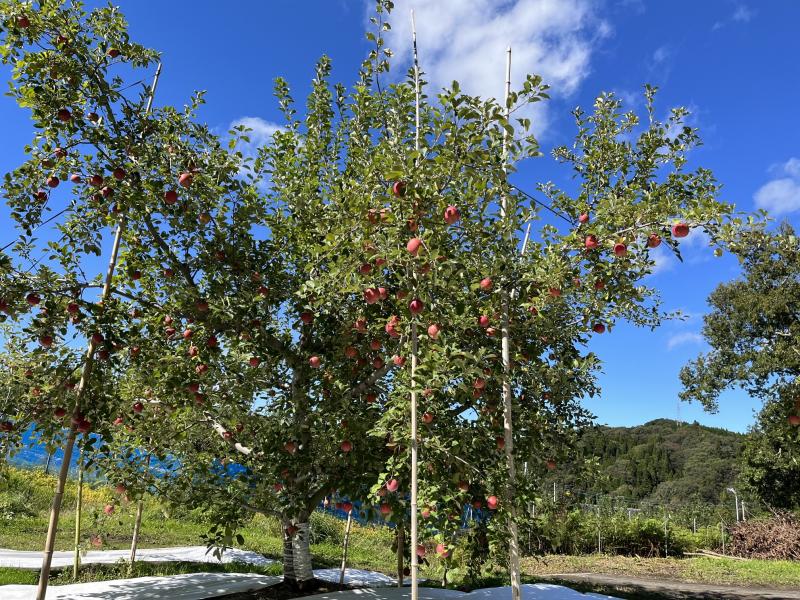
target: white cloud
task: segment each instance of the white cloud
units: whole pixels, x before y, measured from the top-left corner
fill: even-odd
[[[789,178],[783,178],[770,181],[761,187],[754,195],[755,202],[757,207],[764,209],[775,216],[785,214],[800,210],[800,184],[793,179]]]
[[[784,163],[770,166],[769,172],[780,175],[784,175],[788,177],[779,177],[768,182],[759,188],[754,195],[755,206],[764,209],[775,216],[786,214],[800,210],[800,159],[792,157]]]
[[[504,90],[506,47],[512,46],[512,88],[519,88],[526,74],[539,74],[552,87],[551,95],[564,97],[574,93],[589,72],[593,46],[597,40],[610,35],[610,26],[598,16],[597,4],[588,0],[473,0],[397,0],[390,20],[392,28],[387,35],[388,46],[394,51],[398,61],[404,65],[411,64],[410,9],[415,11],[419,54],[421,67],[430,83],[429,94],[433,94],[457,79],[466,93],[487,97],[501,98]],[[546,125],[545,108],[541,104],[533,114],[536,132],[540,133]]]
[[[237,126],[243,126],[251,130],[246,134],[250,141],[249,143],[243,142],[239,145],[241,150],[246,153],[255,153],[256,148],[266,145],[271,141],[274,134],[282,129],[279,125],[265,120],[259,117],[243,117],[232,122],[229,127],[229,130]]]
[[[673,52],[669,45],[663,45],[656,49],[652,56],[652,61],[654,65],[659,65],[665,62],[672,56]]]
[[[694,345],[700,345],[703,341],[703,337],[699,333],[693,332],[684,332],[675,334],[669,337],[667,341],[667,347],[669,351],[676,347],[689,344]]]
[[[746,23],[752,20],[756,13],[757,12],[749,8],[745,4],[741,4],[737,6],[737,7],[732,17],[732,21]]]
[[[662,245],[650,250],[650,256],[655,263],[650,275],[655,275],[672,270],[676,261],[672,252],[663,245]]]

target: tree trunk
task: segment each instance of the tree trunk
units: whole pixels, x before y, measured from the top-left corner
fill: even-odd
[[[73,579],[77,582],[80,565],[80,543],[81,531],[83,488],[83,448],[80,454],[78,465],[78,475],[76,497],[75,519],[74,548]]]
[[[300,590],[308,589],[314,579],[309,541],[310,531],[308,522],[293,522],[285,520],[283,529],[284,541],[283,548],[284,582]],[[292,526],[297,529],[291,536],[287,529]]]

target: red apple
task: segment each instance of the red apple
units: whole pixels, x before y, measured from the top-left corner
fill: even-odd
[[[622,257],[626,255],[627,253],[627,246],[623,243],[617,243],[616,245],[615,243],[613,250],[614,254],[618,257]]]
[[[290,454],[295,454],[298,448],[298,446],[296,442],[292,440],[285,442],[284,447],[285,451]]]
[[[424,305],[421,300],[417,299],[413,299],[409,304],[409,309],[412,314],[420,314],[424,309]]]
[[[41,301],[41,299],[39,295],[35,293],[29,293],[26,297],[26,301],[27,301],[29,305],[33,306],[38,305]]]
[[[457,207],[450,204],[444,211],[444,220],[448,225],[452,225],[459,221],[461,216],[459,211]]]
[[[393,493],[397,491],[399,487],[399,483],[397,479],[393,478],[386,482],[386,488],[388,491]]]
[[[104,336],[99,332],[94,332],[91,337],[91,341],[96,345],[102,344],[104,341]]]
[[[406,249],[410,253],[416,257],[422,244],[421,239],[417,238],[413,238],[408,241]]]
[[[142,402],[137,402],[133,404],[133,412],[138,414],[142,412],[144,408],[144,406]]]
[[[392,358],[393,363],[397,366],[401,367],[405,365],[406,360],[405,358],[399,355],[394,355]]]
[[[485,389],[486,383],[486,381],[482,378],[476,378],[472,386],[476,389]]]
[[[363,263],[359,268],[359,272],[362,274],[367,275],[371,273],[372,269],[372,265],[369,263]]]
[[[303,323],[307,324],[311,324],[314,320],[314,316],[312,312],[305,311],[300,314],[300,318]]]
[[[174,275],[174,270],[170,268],[164,268],[163,273],[164,277],[168,278],[172,278]]]
[[[487,507],[491,510],[495,510],[499,504],[499,501],[497,497],[493,495],[492,495],[487,498]]]
[[[594,286],[595,290],[601,290],[605,288],[605,282],[601,279],[595,281]]]
[[[402,181],[396,181],[392,187],[392,193],[397,197],[404,197],[406,190],[406,183]]]
[[[458,485],[458,489],[463,492],[468,491],[469,489],[469,483],[465,481],[461,480],[463,481],[459,481]]]
[[[546,466],[548,470],[554,470],[556,467],[556,461],[552,459],[548,459],[546,463]]]
[[[647,241],[647,247],[652,248],[658,247],[661,243],[661,237],[657,234],[654,233],[649,235]]]
[[[213,348],[218,346],[218,341],[217,337],[212,335],[208,338],[206,342],[206,346],[210,348]]]
[[[59,187],[58,186],[60,182],[59,178],[55,176],[51,176],[47,178],[46,182],[48,187],[53,188]]]
[[[79,311],[79,306],[78,304],[74,302],[70,302],[67,306],[67,312],[70,314],[77,314]]]
[[[195,367],[195,372],[199,375],[205,375],[208,371],[209,370],[209,366],[205,364],[201,363]]]
[[[188,328],[184,330],[182,335],[184,339],[188,340],[188,339],[192,338],[193,334],[193,331]]]
[[[480,281],[480,288],[484,291],[489,291],[491,290],[493,286],[493,282],[491,278],[487,277]]]
[[[72,114],[70,110],[65,108],[57,110],[57,117],[60,121],[65,122],[69,122],[72,118]]]
[[[205,300],[198,300],[195,305],[196,310],[203,313],[208,312],[209,308],[209,303]]]
[[[554,287],[550,287],[549,290],[549,295],[552,297],[560,297],[561,295],[561,290],[558,288]]]
[[[478,317],[478,322],[479,326],[485,329],[489,327],[490,325],[490,320],[488,316],[486,315],[482,315]]]
[[[115,486],[115,489],[116,493],[121,494],[125,494],[127,491],[127,487],[123,484],[120,483]]]
[[[183,172],[179,177],[178,181],[180,186],[185,187],[183,188],[188,188],[192,185],[193,181],[193,174],[188,172]]]
[[[373,304],[377,303],[380,299],[380,294],[376,288],[368,288],[364,290],[363,295],[367,304]]]
[[[39,338],[39,342],[42,347],[48,348],[52,346],[53,341],[53,337],[49,335],[44,335]]]
[[[355,358],[358,356],[358,352],[356,348],[352,346],[348,346],[344,348],[344,353],[347,358]]]
[[[191,393],[195,393],[199,392],[200,387],[200,383],[193,382],[187,385],[187,390]]]
[[[62,407],[56,407],[58,408],[54,409],[53,413],[56,418],[63,418],[66,414],[66,409]]]
[[[429,425],[433,422],[435,418],[432,412],[426,412],[422,414],[422,422]]]
[[[98,174],[94,174],[90,179],[89,182],[92,186],[96,187],[100,188],[99,187],[103,186],[104,180],[102,176]]]
[[[427,330],[428,335],[431,339],[435,340],[439,337],[440,330],[439,326],[436,324],[430,324]]]
[[[82,179],[80,174],[74,173],[69,178],[72,183],[76,184],[81,183]]]
[[[254,356],[249,359],[249,363],[251,367],[257,367],[261,364],[260,358]]]
[[[436,553],[442,558],[447,558],[450,556],[450,552],[447,548],[443,543],[439,543],[436,547]]]
[[[28,17],[24,15],[20,15],[22,16],[17,17],[16,24],[18,28],[22,29],[26,29],[30,27],[30,21]]]
[[[0,424],[0,431],[5,432],[9,432],[13,431],[14,427],[13,423],[10,421],[1,421]]]
[[[133,345],[135,346],[131,346],[130,351],[129,350],[131,357],[136,357],[140,354],[141,350],[142,349],[138,346]]]
[[[800,416],[796,415],[797,414],[793,414],[788,417],[788,421],[790,425],[795,426],[800,426]]]
[[[685,237],[689,234],[690,230],[689,225],[683,222],[679,222],[672,226],[672,235],[677,238],[681,238]]]
[[[378,398],[377,394],[372,393],[370,393],[366,395],[366,401],[368,404],[372,404],[376,402]]]
[[[578,219],[579,223],[584,224],[588,222],[590,217],[588,213],[583,213],[579,215]]]
[[[103,510],[105,514],[110,516],[114,513],[115,509],[114,505],[108,504],[106,505],[105,505]]]
[[[321,364],[321,360],[319,356],[314,355],[309,358],[309,365],[313,368],[320,368]]]
[[[585,248],[590,250],[598,247],[598,238],[594,235],[588,235],[585,239]]]
[[[386,503],[382,503],[379,508],[381,514],[385,516],[386,516],[392,513],[392,508],[390,504]]]
[[[100,116],[97,113],[93,112],[89,112],[87,115],[88,120],[94,123],[98,122],[100,120]]]
[[[177,203],[178,199],[178,193],[174,190],[167,190],[164,195],[164,200],[167,205],[173,205]]]
[[[112,48],[108,48],[107,55],[112,58],[116,58],[120,55],[120,51],[117,49],[112,47]]]
[[[385,364],[382,358],[378,357],[377,357],[373,359],[372,364],[373,368],[377,370],[383,368]]]
[[[118,167],[116,168],[115,168],[112,174],[115,179],[119,181],[123,180],[126,176],[126,172],[122,167]]]
[[[341,451],[345,453],[349,453],[353,448],[353,444],[349,440],[345,440],[341,442],[340,447]]]
[[[592,328],[595,333],[601,334],[605,332],[606,328],[604,324],[600,323],[595,323]]]

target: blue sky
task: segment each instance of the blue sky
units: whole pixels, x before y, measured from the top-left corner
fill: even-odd
[[[510,44],[514,51],[514,81],[520,81],[526,72],[538,72],[553,86],[551,103],[531,115],[545,150],[571,140],[573,130],[569,110],[577,104],[589,108],[599,91],[615,91],[634,108],[642,108],[640,89],[645,82],[660,86],[659,112],[680,104],[693,110],[692,125],[700,128],[705,145],[691,154],[692,165],[711,168],[724,186],[723,198],[745,211],[766,207],[778,218],[800,225],[800,83],[793,69],[800,52],[800,3],[787,0],[767,2],[724,0],[658,2],[639,0],[398,0],[389,42],[401,63],[408,59],[408,10],[416,8],[421,61],[434,87],[458,79],[467,92],[497,96],[502,90],[504,48]],[[310,0],[301,4],[285,0],[269,2],[250,0],[222,5],[218,0],[201,0],[154,3],[125,0],[118,2],[130,21],[132,38],[163,51],[164,68],[156,103],[182,104],[194,89],[208,90],[201,118],[221,131],[244,118],[264,139],[279,118],[272,92],[272,80],[280,74],[291,83],[296,100],[305,97],[317,57],[326,52],[334,61],[334,80],[351,83],[367,48],[364,38],[368,6],[365,0]],[[591,343],[604,362],[603,396],[585,403],[604,424],[633,425],[658,417],[682,418],[742,431],[751,423],[756,403],[738,390],[724,395],[718,415],[707,415],[697,406],[677,402],[679,368],[705,347],[699,334],[708,294],[718,283],[737,276],[737,262],[728,257],[714,258],[696,235],[685,242],[683,265],[663,254],[650,284],[662,290],[665,308],[686,311],[687,321],[668,323],[654,332],[622,325]],[[0,99],[3,142],[0,146],[0,172],[10,171],[22,158],[23,146],[31,137],[30,123],[7,96]],[[559,179],[563,175],[548,157],[523,167],[514,183],[531,191],[538,180]]]

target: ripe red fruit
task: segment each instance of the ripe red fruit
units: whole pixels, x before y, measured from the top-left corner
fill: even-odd
[[[56,407],[58,408],[54,409],[53,414],[56,418],[63,418],[66,414],[66,409],[62,407]]]
[[[423,423],[430,425],[435,419],[434,415],[430,412],[427,412],[423,413],[422,418]]]
[[[487,336],[491,337],[495,336],[497,332],[496,328],[492,327],[487,327],[485,331],[486,331]]]
[[[594,235],[590,235],[585,238],[585,248],[588,249],[593,249],[597,248],[599,244],[598,243],[597,237]]]
[[[208,372],[209,368],[208,365],[204,364],[201,363],[195,367],[195,372],[199,375],[203,375]]]
[[[30,21],[28,17],[24,15],[17,17],[16,23],[17,27],[21,29],[26,29],[31,26],[30,25]]]
[[[78,424],[76,428],[78,432],[80,432],[85,434],[91,431],[92,424],[89,420],[83,419]]]
[[[380,349],[381,348],[381,344],[380,340],[376,339],[374,339],[370,341],[370,349],[374,351],[376,351]]]
[[[431,324],[428,328],[427,330],[428,336],[432,339],[436,340],[439,336],[440,330],[439,326],[436,324]]]
[[[27,301],[29,305],[33,306],[38,305],[41,301],[41,299],[39,295],[35,293],[29,293],[26,297],[26,301]]]
[[[378,398],[376,394],[372,393],[366,395],[366,401],[368,404],[372,404],[376,402]]]
[[[199,392],[200,387],[200,383],[193,382],[187,385],[187,390],[191,393],[195,393]]]
[[[490,321],[489,317],[485,315],[481,315],[478,319],[478,323],[480,327],[484,328],[484,329],[489,327],[490,323]]]
[[[309,365],[313,368],[319,368],[321,365],[321,360],[319,356],[314,355],[309,358]]]
[[[95,174],[90,178],[89,183],[93,186],[98,188],[102,186],[104,181],[102,176],[97,174]]]
[[[95,123],[99,121],[100,117],[97,113],[93,112],[89,112],[87,115],[88,120]]]
[[[167,190],[164,195],[164,200],[167,205],[173,205],[177,203],[178,197],[178,193],[174,190]]]
[[[303,323],[308,324],[312,323],[314,319],[314,317],[313,313],[307,311],[300,314],[300,318]]]
[[[467,491],[469,490],[469,486],[468,482],[461,480],[463,481],[459,481],[458,485],[458,489],[461,491]]]
[[[51,176],[47,178],[46,182],[48,187],[53,188],[59,187],[58,186],[60,182],[59,178],[55,176]]]
[[[256,357],[252,357],[249,359],[249,363],[251,367],[257,367],[261,364],[260,358]]]
[[[388,491],[393,493],[397,491],[399,487],[399,483],[396,478],[395,480],[394,478],[389,480],[386,484],[386,488]]]
[[[140,270],[135,270],[131,272],[130,276],[133,281],[136,281],[140,279],[142,274]]]
[[[584,224],[588,222],[589,220],[589,214],[587,213],[583,213],[579,215],[578,219],[579,223]]]
[[[114,195],[114,189],[108,186],[103,186],[100,191],[103,198],[108,198]]]
[[[167,278],[172,278],[174,275],[174,270],[170,268],[165,268],[163,271],[163,275]]]
[[[556,468],[556,464],[555,460],[551,459],[550,459],[546,461],[546,466],[548,470],[553,470]]]
[[[496,442],[497,448],[502,451],[505,447],[505,439],[502,437],[496,437]]]
[[[225,431],[222,433],[222,437],[226,440],[228,440],[232,439],[233,435],[230,431]]]
[[[374,360],[373,358],[372,365],[375,370],[383,368],[385,364],[382,358],[378,357],[377,356]]]
[[[491,510],[495,510],[499,504],[499,500],[496,496],[492,495],[487,498],[487,507]]]
[[[681,238],[685,237],[689,234],[690,230],[689,225],[683,222],[679,222],[672,226],[672,235],[677,238]]]
[[[627,246],[623,243],[618,243],[614,245],[613,251],[615,255],[615,256],[620,257],[625,256],[627,253]]]
[[[70,302],[67,306],[67,312],[71,314],[77,314],[79,311],[79,306],[78,304],[74,302]]]
[[[72,115],[71,111],[65,108],[63,108],[58,110],[57,117],[60,121],[64,122],[68,122],[72,119]]]
[[[800,416],[793,414],[788,417],[788,422],[793,426],[800,426]]]
[[[493,282],[491,278],[487,277],[480,281],[480,287],[483,291],[487,291],[491,290],[493,286]]]
[[[353,504],[350,502],[341,502],[341,508],[344,512],[349,513],[353,508]]]
[[[404,197],[406,190],[406,183],[402,181],[396,181],[392,187],[392,193],[397,197]]]
[[[114,505],[108,504],[106,505],[105,505],[103,510],[106,515],[111,515],[113,514],[115,509]]]
[[[432,510],[428,507],[424,507],[421,511],[421,516],[426,519],[430,518]]]
[[[285,442],[284,447],[285,451],[289,453],[290,454],[295,454],[298,448],[298,446],[296,442],[292,440]]]
[[[648,236],[647,245],[649,248],[653,248],[658,247],[661,243],[661,237],[654,233]]]
[[[600,323],[595,323],[592,328],[595,333],[601,334],[605,332],[606,328],[604,324]]]
[[[144,407],[143,403],[139,402],[137,402],[133,404],[133,411],[138,414],[142,412],[144,408]]]
[[[595,290],[601,290],[605,288],[605,282],[602,280],[599,280],[595,281],[594,286]]]
[[[117,484],[115,487],[115,491],[119,494],[125,494],[127,491],[127,487],[123,484]]]
[[[198,355],[199,353],[199,349],[197,346],[191,345],[193,346],[190,346],[187,352],[190,357],[194,357]]]
[[[561,291],[560,289],[555,287],[551,287],[550,289],[549,287],[549,295],[552,297],[560,297],[561,295]]]
[[[207,339],[206,343],[207,347],[212,348],[217,347],[218,345],[218,340],[215,335],[214,337],[213,335]]]
[[[450,205],[445,209],[444,214],[444,220],[448,225],[452,225],[460,220],[460,213],[457,207]]]
[[[198,300],[195,305],[196,309],[200,312],[208,312],[209,308],[209,304],[207,301],[203,300]]]
[[[390,504],[386,503],[382,503],[380,506],[380,513],[385,516],[390,514],[392,513],[392,509]]]
[[[142,349],[138,346],[132,346],[130,349],[130,356],[135,357],[139,355]]]
[[[424,309],[424,305],[421,300],[417,299],[413,299],[409,304],[409,309],[412,314],[420,314]]]
[[[48,348],[52,346],[53,341],[53,337],[49,335],[44,335],[39,338],[39,342],[42,347]]]
[[[262,285],[263,286],[259,286],[258,291],[259,294],[264,297],[268,296],[269,292],[269,287]]]
[[[123,180],[126,176],[126,171],[121,167],[116,167],[112,173],[112,174],[115,179],[119,181]]]
[[[374,304],[380,300],[380,294],[376,288],[368,288],[364,290],[363,294],[367,304]]]
[[[355,358],[358,356],[358,352],[356,348],[352,346],[346,346],[344,352],[346,357],[349,358]]]
[[[187,172],[183,172],[179,177],[178,181],[181,186],[185,188],[189,188],[193,182],[193,174]]]
[[[69,176],[71,177],[69,178],[72,183],[76,184],[81,183],[82,179],[80,174],[75,173]]]
[[[188,329],[185,329],[182,335],[183,335],[183,338],[188,340],[189,339],[193,336],[193,332],[191,329],[187,328]]]
[[[91,337],[91,341],[96,345],[102,344],[104,341],[104,336],[99,332],[94,332]]]
[[[481,378],[476,378],[472,386],[476,389],[485,389],[486,383],[485,379]]]
[[[116,58],[120,55],[120,51],[117,49],[112,47],[108,49],[107,54],[109,56],[112,58]]]
[[[447,558],[450,556],[450,552],[447,548],[443,543],[439,543],[436,547],[436,552],[439,556],[443,558]]]
[[[393,363],[397,366],[401,367],[405,365],[406,359],[403,357],[398,355],[394,355],[392,358]]]
[[[368,275],[372,270],[372,265],[369,263],[364,263],[359,267],[359,271],[361,274]]]
[[[1,422],[0,423],[0,431],[5,432],[9,432],[13,431],[14,427],[12,422],[8,421],[3,421]]]
[[[354,329],[360,333],[366,333],[367,329],[367,323],[366,319],[362,318],[360,318],[355,321],[354,325]]]
[[[422,244],[421,239],[417,238],[413,238],[408,241],[406,249],[410,253],[416,257]]]
[[[345,440],[341,442],[340,447],[341,451],[345,453],[349,453],[353,448],[353,444],[349,440]]]

